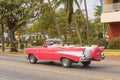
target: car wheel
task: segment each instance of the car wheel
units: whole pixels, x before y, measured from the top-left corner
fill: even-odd
[[[33,64],[37,63],[37,59],[34,55],[30,55],[29,60],[30,63]]]
[[[62,58],[62,66],[65,67],[70,67],[72,63],[72,61],[70,59],[66,58]]]
[[[80,62],[84,65],[82,66],[89,66],[91,62],[91,61],[87,62]]]

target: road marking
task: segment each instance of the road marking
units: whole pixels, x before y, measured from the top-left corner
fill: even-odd
[[[28,69],[36,70],[43,71],[56,73],[69,75],[73,76],[77,76],[82,77],[95,79],[106,80],[114,80],[110,78],[106,78],[97,76],[93,76],[86,74],[80,74],[72,72],[64,72],[56,70],[52,70],[47,68],[42,68],[38,67],[40,68],[36,67],[26,66],[22,64],[13,63],[13,65],[11,62],[11,64],[7,62],[2,61],[2,63],[0,60],[0,64],[10,66],[23,68]]]

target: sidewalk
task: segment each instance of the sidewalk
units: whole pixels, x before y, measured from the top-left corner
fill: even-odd
[[[120,52],[104,52],[104,55],[107,56],[120,56]]]
[[[24,54],[24,50],[20,50],[17,52],[10,52],[10,49],[5,49],[5,51],[3,52],[2,51],[0,48],[0,53],[3,53],[4,55],[4,53],[7,54]]]

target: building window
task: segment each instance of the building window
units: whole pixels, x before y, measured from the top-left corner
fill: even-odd
[[[118,3],[120,1],[118,0],[113,0],[113,3]]]
[[[113,7],[114,11],[119,11],[119,0],[113,0]]]

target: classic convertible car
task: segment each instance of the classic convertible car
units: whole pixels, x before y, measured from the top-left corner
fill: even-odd
[[[33,64],[37,63],[38,60],[54,62],[58,61],[61,62],[63,67],[69,67],[73,64],[71,63],[77,63],[81,62],[84,66],[88,66],[91,62],[92,61],[99,61],[103,59],[104,57],[104,52],[103,54],[104,47],[80,47],[70,46],[64,45],[63,41],[60,39],[49,39],[45,40],[43,45],[42,47],[32,48],[26,48],[25,50],[26,56],[29,62]]]

